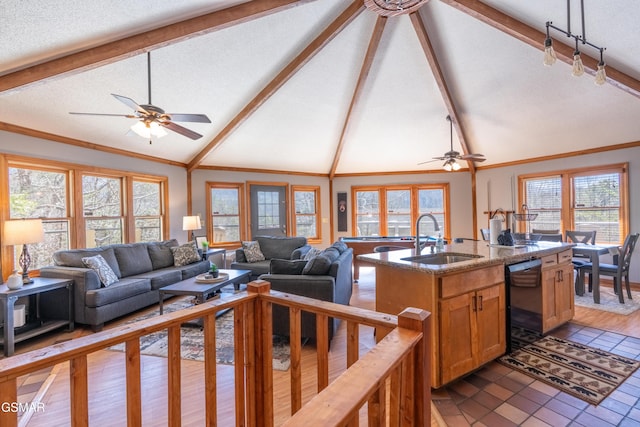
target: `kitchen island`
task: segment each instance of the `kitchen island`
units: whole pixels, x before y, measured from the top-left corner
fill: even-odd
[[[415,249],[409,249],[360,255],[358,258],[376,267],[376,310],[384,313],[397,314],[409,306],[431,311],[433,328],[432,359],[432,387],[438,388],[474,370],[505,353],[507,340],[508,306],[504,266],[533,259],[542,259],[543,277],[534,289],[539,294],[540,306],[526,308],[539,317],[545,332],[569,320],[573,315],[573,274],[566,274],[571,265],[571,249],[574,244],[547,242],[517,247],[489,246],[486,241],[466,241],[462,243],[448,245],[441,251],[432,255],[432,249],[427,247],[417,255]],[[377,339],[383,338],[379,333]]]

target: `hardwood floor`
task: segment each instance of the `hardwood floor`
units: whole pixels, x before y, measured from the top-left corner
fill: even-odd
[[[116,351],[100,351],[89,359],[90,426],[125,425],[124,354]],[[145,426],[163,426],[167,424],[166,379],[166,358],[142,355],[143,387],[143,422]],[[43,399],[45,411],[33,413],[27,426],[69,425],[69,364],[56,366],[56,375]],[[182,392],[183,426],[204,425],[203,363],[185,360],[182,365],[183,383],[189,385]],[[640,338],[640,312],[625,316],[576,306],[576,314],[573,323],[593,327]],[[233,386],[233,370],[231,366],[220,365],[218,376],[219,416],[219,425],[230,425],[234,413]],[[375,269],[362,267],[359,282],[355,283],[351,304],[358,307],[373,309],[375,304]],[[274,371],[274,396],[277,426],[290,415],[288,372]],[[18,344],[16,348],[17,354],[92,333],[90,328],[78,326],[74,332],[62,332],[53,333]],[[330,353],[330,377],[335,378],[343,369],[346,358],[345,327],[343,322],[332,342]],[[304,383],[303,400],[307,401],[316,393],[315,353],[313,348],[303,348],[304,358],[302,362]],[[371,328],[362,327],[360,345],[363,352],[374,346],[375,342]],[[141,311],[106,325],[106,329],[119,325],[133,316],[139,316]]]

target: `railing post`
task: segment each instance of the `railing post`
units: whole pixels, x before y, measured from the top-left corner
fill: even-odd
[[[255,374],[254,378],[255,390],[254,396],[247,396],[252,399],[247,411],[253,413],[249,420],[249,425],[269,427],[273,426],[274,422],[273,393],[273,374],[272,370],[273,348],[272,304],[260,298],[255,298],[253,308],[253,325],[248,325],[252,330],[247,337],[254,340],[253,355]],[[247,285],[248,294],[266,294],[270,292],[270,283],[262,280],[256,280]],[[253,383],[248,373],[247,384]]]
[[[413,357],[409,359],[414,365],[412,369],[408,369],[411,374],[412,378],[403,378],[411,382],[405,387],[413,387],[413,410],[408,412],[413,413],[413,420],[409,420],[411,425],[429,425],[431,417],[431,323],[431,317],[428,311],[410,307],[401,312],[398,318],[398,326],[402,328],[409,329],[422,332],[423,338],[413,351]]]

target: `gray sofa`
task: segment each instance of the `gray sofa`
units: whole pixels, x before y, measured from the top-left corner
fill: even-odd
[[[230,268],[235,269],[252,270],[251,281],[258,279],[262,274],[266,274],[270,272],[270,263],[272,259],[278,259],[293,260],[303,258],[311,248],[307,243],[307,239],[303,237],[257,236],[255,240],[259,245],[261,251],[264,256],[264,260],[252,262],[248,262],[243,248],[236,249],[235,256],[235,261],[231,264]]]
[[[271,264],[271,272],[258,277],[271,283],[271,289],[279,291],[345,305],[349,305],[352,292],[353,281],[352,276],[353,250],[341,242],[337,242],[310,260],[284,260],[272,259]],[[278,335],[289,336],[289,308],[273,305],[273,333]],[[316,316],[303,311],[301,320],[302,336],[315,341],[316,337]],[[334,318],[329,318],[329,344],[338,326],[340,319]]]
[[[173,239],[168,241],[128,244],[116,244],[97,248],[65,250],[54,253],[53,258],[55,265],[42,268],[40,273],[42,277],[65,278],[74,280],[74,322],[91,325],[94,331],[101,330],[105,322],[130,313],[159,301],[158,289],[205,272],[209,269],[209,261],[203,261],[200,257],[189,264],[181,266],[174,266],[174,256],[170,248],[179,246],[177,240]],[[105,287],[94,269],[85,267],[82,258],[101,255],[117,277],[117,281]],[[64,310],[65,304],[55,300],[65,296],[52,292],[41,295],[48,300],[42,302],[41,307],[48,312],[49,316],[58,318],[65,315],[59,311]]]

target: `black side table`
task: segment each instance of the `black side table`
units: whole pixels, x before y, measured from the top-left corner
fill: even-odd
[[[0,304],[3,310],[3,337],[2,344],[5,357],[13,356],[16,343],[64,326],[68,326],[69,331],[74,331],[74,314],[73,281],[64,279],[35,277],[32,284],[25,285],[21,288],[16,290],[11,290],[4,284],[0,285]],[[40,309],[39,305],[40,301],[40,294],[46,292],[66,288],[68,292],[69,314],[69,320],[44,320],[39,318]],[[14,306],[19,297],[35,295],[36,305],[36,318],[23,327],[26,331],[17,333],[14,329]],[[26,327],[30,325],[33,327]]]

